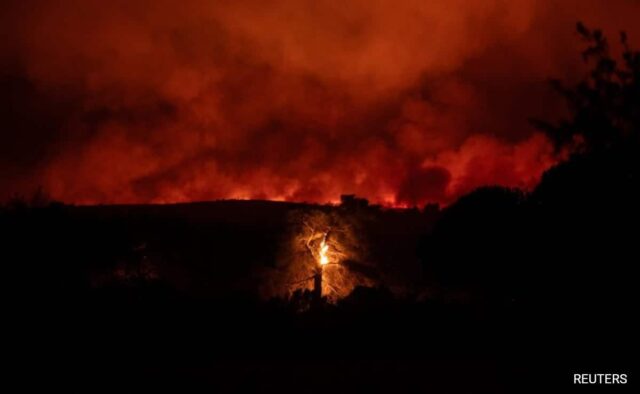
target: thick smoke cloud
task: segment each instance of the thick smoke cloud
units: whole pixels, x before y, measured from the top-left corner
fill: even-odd
[[[342,193],[355,193],[381,203],[396,205],[422,204],[430,201],[447,203],[478,186],[492,184],[530,188],[556,159],[547,141],[527,124],[527,117],[557,117],[562,107],[544,82],[550,76],[573,79],[582,72],[579,56],[580,43],[572,29],[578,19],[614,34],[621,28],[640,30],[634,26],[640,7],[636,1],[454,1],[372,0],[182,1],[11,1],[1,11],[0,78],[2,85],[2,129],[0,137],[0,197],[29,192],[40,186],[54,198],[73,203],[175,202],[227,198],[259,198],[322,202],[336,201]],[[634,43],[640,31],[629,30]]]

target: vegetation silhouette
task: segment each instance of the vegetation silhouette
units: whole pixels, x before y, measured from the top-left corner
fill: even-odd
[[[557,150],[568,153],[568,159],[545,172],[539,185],[529,194],[498,187],[480,188],[445,209],[433,232],[424,238],[420,250],[425,267],[440,286],[473,294],[472,300],[489,308],[508,307],[528,316],[530,322],[537,324],[552,323],[573,327],[574,332],[597,334],[598,338],[621,336],[630,326],[630,311],[638,308],[633,296],[633,274],[638,255],[635,227],[638,222],[639,159],[640,151],[638,141],[640,105],[640,52],[631,50],[625,34],[621,34],[622,62],[617,62],[610,53],[608,41],[600,30],[591,30],[578,22],[577,31],[588,44],[582,58],[593,67],[587,77],[574,86],[567,87],[556,81],[551,82],[567,101],[570,117],[556,124],[535,121],[555,143]]]
[[[588,47],[582,52],[583,61],[591,66],[589,74],[575,86],[567,87],[562,81],[554,79],[551,83],[554,89],[564,98],[571,117],[556,124],[537,120],[532,121],[554,141],[557,148],[571,147],[579,152],[588,152],[621,148],[625,143],[638,146],[638,129],[640,125],[640,52],[633,50],[627,40],[627,36],[624,31],[620,33],[620,43],[623,51],[618,58],[612,55],[608,40],[600,29],[591,30],[579,21],[577,31]]]

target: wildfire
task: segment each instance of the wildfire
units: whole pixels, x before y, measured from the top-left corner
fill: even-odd
[[[283,261],[287,262],[285,274],[281,277],[287,281],[286,286],[291,295],[298,294],[308,294],[303,292],[310,292],[312,303],[333,302],[348,295],[356,285],[374,285],[371,281],[356,269],[360,268],[358,251],[362,250],[362,246],[356,244],[357,238],[353,226],[357,223],[351,222],[352,218],[340,215],[338,211],[330,212],[315,210],[308,211],[294,211],[291,215],[292,231],[291,235],[294,239],[286,241],[287,248],[291,248],[289,253],[283,255]],[[362,272],[368,272],[365,268]]]
[[[322,240],[319,247],[319,263],[322,267],[323,266],[329,263],[329,260],[327,254],[329,246],[326,242],[326,233]]]

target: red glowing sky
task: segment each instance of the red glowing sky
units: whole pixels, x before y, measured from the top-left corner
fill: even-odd
[[[374,0],[124,1],[9,1],[0,12],[0,70],[3,128],[0,137],[0,198],[41,187],[54,198],[71,203],[126,203],[175,202],[231,198],[256,198],[319,202],[335,201],[343,193],[354,193],[376,202],[394,205],[422,204],[429,201],[447,203],[478,186],[492,184],[531,188],[555,159],[550,144],[527,123],[529,117],[553,118],[561,113],[562,104],[544,82],[550,77],[574,80],[584,71],[579,56],[581,44],[573,29],[577,20],[602,28],[614,38],[620,29],[627,29],[632,42],[640,42],[640,28],[636,27],[640,3],[632,0],[540,0],[468,1]]]

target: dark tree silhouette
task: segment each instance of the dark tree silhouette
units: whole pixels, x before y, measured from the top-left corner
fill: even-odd
[[[587,48],[582,52],[583,61],[592,66],[588,75],[576,85],[568,87],[560,80],[551,80],[552,86],[565,98],[571,117],[557,124],[536,120],[532,122],[545,132],[554,142],[557,148],[574,147],[585,151],[611,148],[622,143],[638,144],[638,129],[640,125],[640,52],[632,50],[625,32],[619,33],[622,52],[618,59],[611,52],[609,42],[600,29],[591,30],[579,22],[577,26],[577,32],[587,44]]]
[[[560,150],[569,150],[568,159],[545,172],[539,185],[529,195],[502,188],[483,188],[463,197],[444,210],[432,233],[423,240],[420,251],[427,272],[438,285],[456,287],[470,293],[489,297],[472,296],[476,300],[483,300],[495,305],[526,303],[535,305],[541,319],[557,319],[568,324],[577,324],[595,308],[613,316],[609,322],[624,319],[625,311],[635,308],[632,298],[633,261],[639,259],[633,228],[638,224],[639,178],[640,159],[638,139],[640,104],[640,53],[631,50],[624,33],[620,35],[623,51],[620,62],[610,54],[608,41],[601,31],[589,29],[578,23],[578,32],[589,45],[581,56],[593,67],[588,76],[572,88],[555,81],[554,85],[567,101],[571,116],[557,125],[538,121],[537,125],[544,129]],[[589,322],[597,328],[599,322]]]

